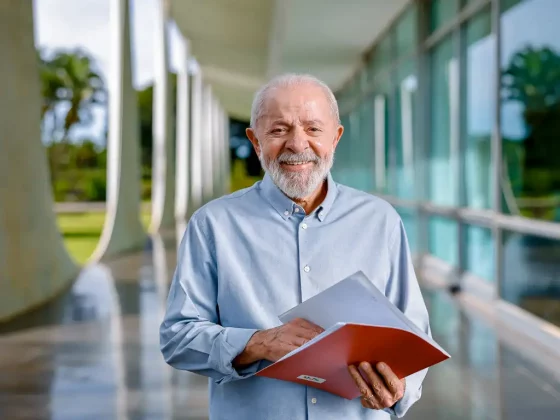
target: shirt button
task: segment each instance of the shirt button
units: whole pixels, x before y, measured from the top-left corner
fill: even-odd
[[[284,215],[288,216],[290,214],[289,211],[285,211],[284,214]]]
[[[299,212],[299,208],[296,207],[295,210],[296,214],[297,213]]]
[[[301,225],[302,229],[307,229],[307,225],[308,224],[304,223]]]
[[[312,398],[311,402],[313,403],[311,404],[316,404],[317,403],[317,399],[316,398]]]
[[[306,265],[304,268],[305,273],[306,272],[309,272],[310,271],[310,267]]]
[[[320,216],[322,218],[324,215],[323,211],[322,213],[321,211],[319,214],[319,218]]]

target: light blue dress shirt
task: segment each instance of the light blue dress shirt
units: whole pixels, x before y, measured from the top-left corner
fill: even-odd
[[[251,187],[217,199],[200,208],[190,219],[179,249],[177,266],[170,289],[165,317],[160,328],[161,351],[167,363],[177,369],[190,371],[209,377],[210,419],[244,420],[248,419],[269,420],[301,419],[318,420],[390,419],[390,413],[401,418],[420,397],[426,369],[408,377],[405,395],[392,409],[374,410],[363,408],[359,398],[351,401],[313,388],[294,383],[255,376],[256,372],[271,363],[263,360],[239,370],[232,367],[232,360],[242,352],[251,336],[259,329],[267,329],[281,325],[278,315],[359,270],[363,271],[374,284],[421,329],[430,334],[428,315],[414,271],[404,228],[398,213],[386,202],[372,195],[335,183],[329,173],[327,195],[322,204],[309,215],[279,190],[268,175]]]

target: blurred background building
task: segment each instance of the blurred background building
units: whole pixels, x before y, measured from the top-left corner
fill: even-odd
[[[338,182],[384,197],[403,218],[437,339],[454,358],[429,372],[424,399],[411,411],[410,418],[459,419],[497,419],[554,418],[560,407],[560,40],[559,0],[208,0],[4,0],[0,2],[0,360],[0,419],[206,418],[206,380],[167,368],[159,355],[157,332],[175,262],[176,245],[192,212],[211,199],[253,184],[262,176],[260,163],[245,135],[254,91],[271,76],[285,72],[308,72],[326,81],[336,93],[345,132],[336,152],[333,176]]]

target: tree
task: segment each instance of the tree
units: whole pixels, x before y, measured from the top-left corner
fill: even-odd
[[[50,57],[43,51],[39,51],[39,66],[43,99],[42,115],[44,119],[48,113],[53,123],[53,133],[57,130],[61,130],[62,134],[60,140],[67,141],[70,130],[75,124],[89,124],[92,120],[92,110],[95,105],[105,105],[107,94],[104,81],[95,66],[93,58],[79,48],[73,51],[57,51]],[[61,110],[60,104],[66,104],[65,111]],[[60,122],[56,115],[61,115]]]
[[[502,84],[505,94],[504,100],[520,102],[524,106],[523,116],[527,130],[527,135],[523,142],[523,156],[522,195],[526,197],[537,198],[550,196],[556,190],[560,190],[560,172],[558,163],[558,156],[560,152],[560,142],[558,138],[560,134],[560,56],[548,46],[538,49],[528,45],[513,55],[506,69],[502,74]],[[550,213],[546,207],[536,207],[530,211],[533,217],[545,218],[545,214]]]

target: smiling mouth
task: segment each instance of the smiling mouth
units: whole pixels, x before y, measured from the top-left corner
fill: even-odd
[[[313,164],[314,166],[314,162],[310,161],[301,161],[299,162],[282,162],[281,165],[285,170],[292,171],[297,171],[308,170]]]

